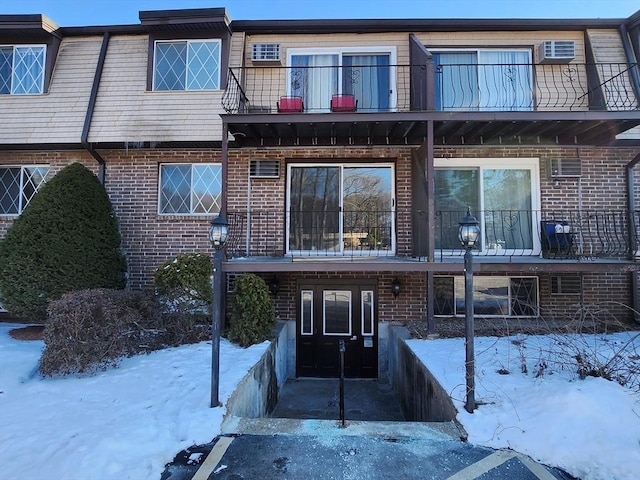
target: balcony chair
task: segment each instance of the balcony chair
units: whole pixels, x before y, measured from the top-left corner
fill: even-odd
[[[287,96],[285,97],[281,97],[277,104],[277,109],[278,113],[299,113],[303,112],[304,108],[303,102],[303,98],[298,96]]]
[[[333,95],[330,102],[330,108],[332,112],[355,112],[357,109],[357,101],[353,95],[347,94],[340,95]]]
[[[569,223],[565,221],[558,221],[552,220],[546,221],[544,220],[540,222],[541,228],[541,238],[542,254],[544,258],[570,258],[573,242],[574,235],[571,231]]]

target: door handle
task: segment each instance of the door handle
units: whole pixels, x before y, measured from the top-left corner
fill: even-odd
[[[353,341],[357,340],[359,338],[355,335],[351,337],[350,340]]]

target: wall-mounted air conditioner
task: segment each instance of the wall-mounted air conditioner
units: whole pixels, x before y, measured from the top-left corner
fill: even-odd
[[[279,178],[280,174],[280,162],[276,160],[250,160],[249,171],[250,178]]]
[[[577,178],[581,177],[581,162],[579,158],[559,158],[550,160],[550,176],[552,179],[565,178]]]
[[[281,51],[280,44],[268,43],[270,44],[252,44],[252,62],[257,63],[277,63],[281,64]]]
[[[539,63],[568,63],[575,58],[575,41],[569,41],[551,40],[549,41],[544,41],[539,47]]]

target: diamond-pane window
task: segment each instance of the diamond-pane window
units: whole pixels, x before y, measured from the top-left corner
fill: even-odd
[[[49,166],[29,166],[27,167],[14,166],[10,167],[0,167],[0,214],[9,215],[18,215],[22,212],[45,182],[47,174],[49,170]]]
[[[4,46],[0,47],[0,94],[13,94],[17,95],[30,94],[42,94],[44,87],[45,46],[37,45],[32,46]]]
[[[220,40],[208,40],[206,41],[183,41],[157,42],[155,50],[154,79],[153,89],[157,91],[180,90],[214,90],[219,89],[220,77]]]
[[[214,214],[219,212],[220,208],[222,186],[221,175],[221,166],[217,164],[176,164],[172,165],[160,165],[159,214]]]

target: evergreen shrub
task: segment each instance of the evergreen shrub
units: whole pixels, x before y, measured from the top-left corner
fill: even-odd
[[[230,304],[230,322],[228,334],[228,339],[244,347],[270,339],[276,321],[273,303],[267,285],[262,278],[254,274],[244,274],[234,281],[234,292]]]

